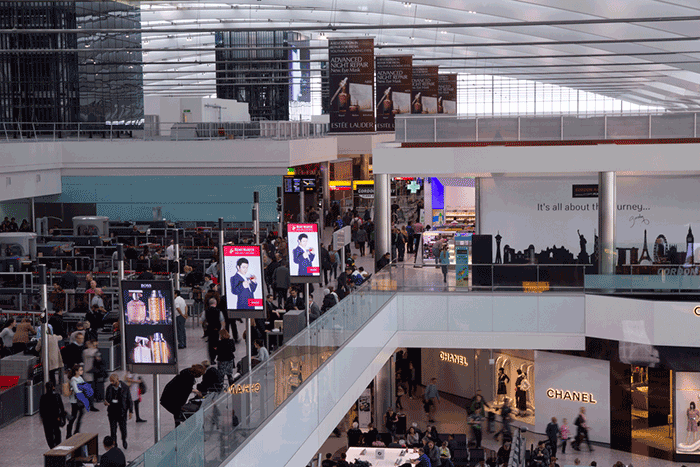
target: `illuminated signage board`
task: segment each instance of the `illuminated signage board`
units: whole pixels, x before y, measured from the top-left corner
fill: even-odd
[[[226,392],[233,394],[256,393],[260,391],[261,387],[260,383],[255,383],[253,384],[233,384],[226,389]]]
[[[439,356],[440,360],[443,361],[460,365],[466,367],[468,366],[467,358],[462,355],[452,353],[448,352],[440,351]]]
[[[523,291],[526,293],[541,293],[550,289],[550,282],[532,281],[525,281],[521,284],[523,284]]]
[[[351,190],[352,182],[350,181],[330,181],[329,184],[330,191],[349,191]]]
[[[594,397],[591,393],[548,388],[546,392],[547,397],[551,399],[569,400],[573,402],[580,402],[584,403],[597,404],[597,402]]]

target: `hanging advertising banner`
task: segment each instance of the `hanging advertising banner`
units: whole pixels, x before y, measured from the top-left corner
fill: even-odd
[[[455,115],[457,112],[457,74],[440,74],[438,77],[438,94],[437,113]]]
[[[412,55],[400,55],[398,56],[376,56],[376,83],[377,87],[376,100],[376,131],[395,131],[395,115],[411,113],[412,65]]]
[[[264,289],[262,269],[261,248],[257,245],[248,245],[230,246],[223,247],[224,259],[224,270],[227,310],[229,318],[249,318],[256,319],[265,317],[263,294]]]
[[[438,66],[422,66],[420,67],[413,67],[412,78],[412,89],[411,114],[438,114]]]
[[[330,101],[329,105],[330,113],[330,131],[339,133],[360,132],[373,132],[375,128],[374,113],[374,39],[368,38],[356,39],[329,39],[329,71]]]
[[[121,282],[121,289],[125,327],[126,359],[129,371],[142,374],[176,374],[178,370],[177,365],[177,349],[175,321],[173,317],[174,307],[172,281],[150,281],[130,280]]]
[[[318,224],[287,224],[288,234],[287,239],[288,245],[290,277],[292,283],[320,282],[321,278],[318,228]]]

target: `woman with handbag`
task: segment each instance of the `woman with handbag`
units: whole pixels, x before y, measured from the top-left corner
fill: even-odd
[[[55,385],[52,381],[48,381],[45,386],[47,391],[40,398],[39,410],[48,446],[51,450],[56,446],[61,443],[61,432],[60,428],[66,424],[66,414],[61,396],[54,392]]]
[[[83,401],[87,401],[86,397],[84,396],[83,391],[79,386],[85,384],[83,377],[83,366],[75,363],[69,373],[70,379],[70,393],[69,400],[71,404],[71,413],[68,420],[66,439],[70,438],[74,434],[79,433],[83,416],[85,411],[86,405]],[[75,433],[73,433],[73,428],[75,424]],[[82,396],[79,400],[78,395]],[[87,402],[88,406],[89,408],[89,402]]]

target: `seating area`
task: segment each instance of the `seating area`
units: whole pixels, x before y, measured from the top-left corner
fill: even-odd
[[[491,451],[485,448],[477,449],[469,447],[467,435],[462,433],[457,433],[453,434],[442,434],[439,436],[440,442],[449,441],[450,450],[454,467],[472,467],[477,465],[480,460],[488,459],[491,455]],[[378,437],[385,446],[389,446],[392,441],[392,437],[391,433],[385,432],[379,432]],[[342,448],[336,455],[347,450]],[[400,434],[399,439],[404,438]]]

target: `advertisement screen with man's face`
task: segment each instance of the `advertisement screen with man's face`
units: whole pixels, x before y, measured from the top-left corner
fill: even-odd
[[[240,246],[224,246],[224,271],[227,309],[230,318],[264,318],[263,287],[263,278],[260,246],[254,245],[244,245]]]
[[[317,282],[321,275],[318,230],[318,224],[288,224],[288,239],[290,276],[293,282]]]

